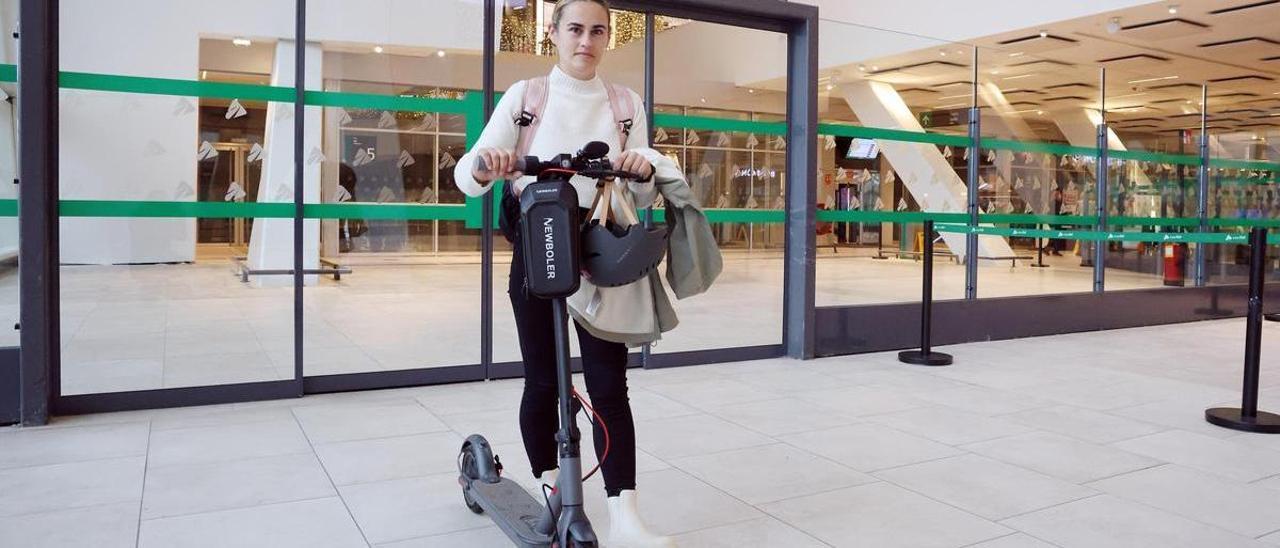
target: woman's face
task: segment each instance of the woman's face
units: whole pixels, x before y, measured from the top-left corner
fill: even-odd
[[[580,1],[566,6],[562,12],[559,27],[551,26],[550,36],[558,51],[562,70],[579,79],[589,79],[594,77],[609,41],[609,15],[603,7],[593,2]]]

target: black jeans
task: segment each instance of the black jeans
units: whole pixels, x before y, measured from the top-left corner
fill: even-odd
[[[528,295],[525,290],[525,273],[520,245],[516,242],[510,273],[508,291],[514,312],[525,373],[525,380],[519,418],[524,445],[535,477],[558,466],[556,436],[559,424],[554,325],[551,301]],[[628,397],[626,378],[627,349],[624,344],[600,340],[575,323],[583,358],[585,382],[590,402],[603,420],[608,430],[610,442],[609,452],[601,467],[607,496],[616,496],[622,490],[636,488],[636,452],[634,423]],[[604,454],[605,440],[600,425],[593,420],[594,446],[598,459]]]

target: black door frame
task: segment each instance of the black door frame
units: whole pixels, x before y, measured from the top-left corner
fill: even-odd
[[[59,0],[20,0],[21,47],[19,73],[23,93],[19,115],[22,194],[19,199],[21,312],[22,325],[20,362],[21,422],[25,425],[45,425],[52,414],[72,414],[299,397],[305,393],[356,390],[479,380],[519,375],[518,363],[492,363],[492,253],[483,253],[481,364],[401,371],[306,377],[303,370],[303,192],[295,192],[294,245],[295,378],[291,380],[63,396],[60,387],[60,351],[58,142]],[[807,359],[814,356],[814,225],[817,112],[818,10],[815,6],[772,0],[614,0],[614,8],[788,34],[788,77],[787,234],[785,250],[783,344],[647,355],[645,367],[661,367],[788,356]],[[295,188],[301,188],[303,158],[304,48],[295,47]],[[493,2],[486,0],[484,88],[487,115],[493,105],[493,23],[496,16]],[[295,45],[305,43],[306,0],[297,0]],[[492,242],[491,196],[487,196],[482,242]],[[646,62],[646,99],[652,104],[653,62]],[[653,33],[647,33],[648,51],[652,51]],[[640,354],[633,355],[633,365],[640,365]]]

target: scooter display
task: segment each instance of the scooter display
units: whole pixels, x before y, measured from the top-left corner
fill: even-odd
[[[572,384],[566,299],[580,287],[582,222],[576,190],[569,181],[574,175],[596,179],[599,187],[612,178],[637,180],[642,177],[635,174],[614,170],[607,158],[609,147],[603,143],[591,142],[575,155],[563,154],[546,161],[528,156],[516,162],[515,170],[536,177],[520,194],[520,236],[527,279],[527,291],[535,297],[552,300],[553,309],[560,426],[556,436],[560,474],[549,494],[544,485],[543,502],[538,501],[516,482],[502,476],[502,463],[484,436],[472,433],[463,443],[459,457],[459,481],[467,508],[478,514],[487,514],[516,545],[523,548],[589,548],[598,546],[598,541],[583,507],[583,482],[574,390]],[[481,158],[480,170],[486,169]]]

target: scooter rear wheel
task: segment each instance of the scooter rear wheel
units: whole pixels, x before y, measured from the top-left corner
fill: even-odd
[[[460,458],[460,472],[467,480],[468,485],[472,481],[479,479],[479,475],[474,453],[468,443],[464,445]],[[467,485],[462,485],[462,491],[464,502],[469,510],[476,514],[483,514],[484,510],[473,498]]]

